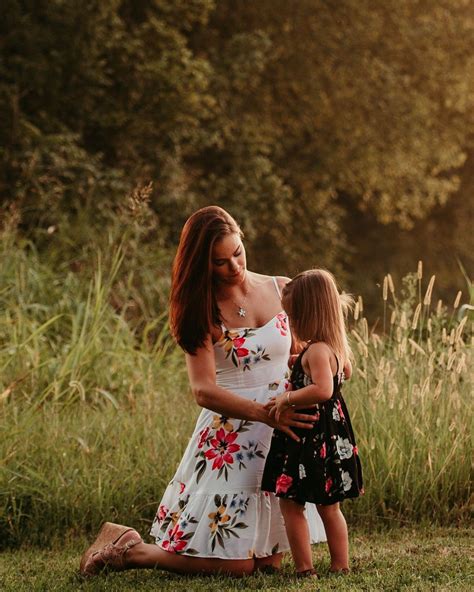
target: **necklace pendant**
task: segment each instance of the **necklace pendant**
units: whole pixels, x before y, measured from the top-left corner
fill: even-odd
[[[238,315],[241,317],[245,317],[246,315],[246,310],[244,308],[240,307],[239,306]]]

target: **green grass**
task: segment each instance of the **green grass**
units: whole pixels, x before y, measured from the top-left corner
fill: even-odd
[[[328,576],[328,549],[324,543],[314,547],[314,562],[322,578],[317,583],[313,580],[296,580],[293,575],[293,566],[289,556],[285,556],[282,573],[276,576],[256,575],[239,580],[220,576],[210,577],[184,577],[153,570],[141,570],[103,575],[90,580],[83,580],[77,573],[78,561],[86,541],[71,543],[64,547],[47,550],[27,547],[17,551],[4,552],[0,557],[0,587],[3,592],[58,591],[152,591],[173,592],[180,590],[206,591],[247,590],[284,591],[288,590],[311,591],[365,592],[376,591],[463,592],[473,590],[474,582],[472,537],[467,529],[420,527],[416,529],[403,528],[371,533],[359,531],[351,532],[352,573],[347,576]]]

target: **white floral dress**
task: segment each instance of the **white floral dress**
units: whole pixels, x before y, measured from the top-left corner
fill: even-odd
[[[208,409],[203,409],[198,419],[195,429],[174,477],[166,488],[151,529],[151,534],[162,548],[170,552],[186,555],[227,559],[245,559],[253,557],[264,557],[289,548],[278,499],[274,494],[261,490],[261,480],[273,430],[266,424],[224,417]],[[222,338],[214,345],[217,384],[243,397],[265,403],[270,397],[286,390],[289,373],[287,364],[291,341],[286,314],[281,311],[260,328],[223,329]],[[326,540],[324,528],[314,505],[308,503],[306,508],[313,542]]]

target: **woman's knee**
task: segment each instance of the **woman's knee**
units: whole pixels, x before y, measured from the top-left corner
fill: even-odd
[[[255,563],[254,570],[256,571],[268,569],[271,571],[272,568],[276,569],[280,568],[282,560],[283,554],[281,553],[275,553],[269,556],[259,558],[255,558]]]
[[[230,569],[228,573],[235,577],[241,577],[245,576],[250,575],[254,572],[255,568],[255,559],[250,559],[248,560],[231,560],[232,566],[229,565]]]

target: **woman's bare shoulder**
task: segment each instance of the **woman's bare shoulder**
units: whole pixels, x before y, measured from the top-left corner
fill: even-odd
[[[280,290],[283,289],[284,286],[291,281],[291,279],[285,276],[275,276]]]
[[[261,285],[268,283],[273,281],[273,277],[275,277],[280,288],[284,287],[290,280],[290,278],[283,276],[271,276],[249,271],[253,280],[257,283]]]

